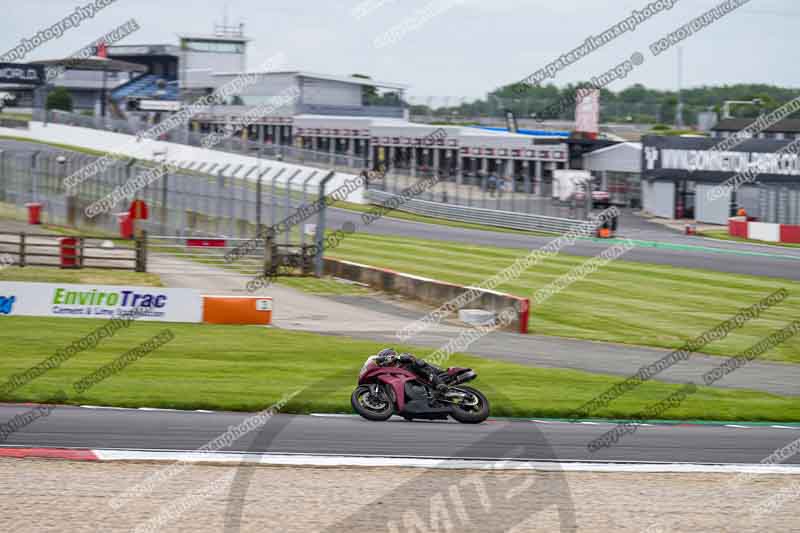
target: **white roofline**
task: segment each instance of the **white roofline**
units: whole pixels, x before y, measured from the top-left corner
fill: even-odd
[[[235,72],[221,72],[212,74],[215,76],[235,76],[245,74],[264,74],[268,75],[273,74],[289,74],[301,77],[334,81],[359,85],[402,90],[409,89],[408,85],[391,82],[383,82],[375,80],[348,76],[340,76],[315,73],[306,71],[288,70],[286,71],[257,71]]]
[[[185,39],[208,40],[214,41],[237,42],[250,42],[252,39],[248,37],[242,37],[222,35],[206,34],[183,34],[179,33],[175,35],[180,39]]]
[[[638,142],[626,141],[618,144],[606,147],[584,154],[584,157],[590,157],[594,155],[615,149],[620,149],[623,145],[627,145],[635,149],[642,150],[642,143]]]

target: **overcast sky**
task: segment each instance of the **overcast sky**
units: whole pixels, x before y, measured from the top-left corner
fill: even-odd
[[[379,80],[409,84],[409,94],[417,99],[430,96],[481,97],[498,86],[520,80],[570,50],[650,3],[642,0],[229,0],[118,0],[78,28],[67,31],[61,38],[43,45],[24,59],[47,59],[65,56],[132,17],[142,28],[121,44],[177,44],[176,33],[209,33],[214,23],[222,21],[226,3],[229,23],[245,22],[245,33],[253,39],[248,50],[248,63],[253,68],[277,51],[285,53],[292,68],[332,74],[365,73]],[[684,87],[748,82],[800,87],[800,54],[797,47],[800,4],[797,0],[754,0],[684,42]],[[638,82],[654,88],[675,88],[677,83],[677,55],[675,47],[654,58],[647,46],[717,4],[719,0],[678,0],[673,8],[652,17],[638,27],[558,73],[553,82],[560,85],[600,74],[640,50],[646,61],[624,80],[617,80],[608,88],[618,90]],[[62,18],[90,0],[19,0],[8,3],[0,20],[0,46],[3,52]],[[376,48],[376,39],[405,20],[415,21],[397,41]],[[446,7],[440,14],[433,11],[440,4]],[[420,17],[422,11],[434,16]]]

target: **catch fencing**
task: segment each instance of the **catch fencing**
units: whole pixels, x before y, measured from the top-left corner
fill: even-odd
[[[221,168],[216,174],[195,173],[188,171],[168,172],[159,180],[149,184],[135,193],[135,198],[144,200],[148,206],[149,219],[137,222],[138,228],[154,235],[195,236],[222,236],[230,238],[245,238],[253,236],[260,226],[271,225],[293,213],[300,205],[314,202],[318,197],[318,185],[327,173],[321,170],[300,175],[299,171],[270,172],[271,167],[266,163],[263,169],[254,168],[245,178],[234,178]],[[76,227],[91,227],[117,234],[132,198],[125,199],[108,212],[90,218],[85,215],[86,208],[136,176],[152,170],[153,166],[137,161],[119,161],[74,188],[74,195],[68,196],[63,185],[63,179],[98,159],[94,156],[71,152],[16,150],[0,150],[0,201],[19,218],[24,217],[27,203],[41,202],[44,222]],[[286,243],[302,239],[302,224],[278,236],[276,241]]]
[[[545,169],[541,178],[533,178],[528,171],[509,166],[512,162],[499,163],[496,172],[485,172],[467,168],[462,169],[460,180],[451,161],[443,165],[438,184],[423,195],[420,199],[444,204],[493,210],[500,212],[493,219],[502,218],[505,212],[523,213],[558,219],[587,220],[591,214],[591,207],[587,207],[583,201],[572,199],[565,202],[552,198],[553,180],[551,170]],[[254,140],[247,140],[238,132],[225,138],[213,147],[214,150],[265,159],[265,164],[272,160],[346,173],[359,173],[369,169],[367,153],[345,154],[334,151],[318,151]],[[56,123],[137,135],[147,130],[148,124],[134,118],[128,120],[87,116],[59,111],[49,111],[47,120]],[[433,166],[423,165],[413,171],[407,162],[395,164],[382,178],[371,181],[370,188],[396,194],[421,178],[432,177]],[[198,133],[183,127],[166,132],[159,140],[200,147],[209,133]],[[43,120],[42,110],[33,110],[34,120]],[[449,213],[454,210],[445,206],[440,212]],[[473,215],[481,217],[477,210]],[[283,138],[289,143],[292,138]]]

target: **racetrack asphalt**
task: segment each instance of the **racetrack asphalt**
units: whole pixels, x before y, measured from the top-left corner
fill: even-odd
[[[564,461],[683,462],[714,464],[755,464],[800,438],[800,428],[744,427],[721,425],[656,425],[639,427],[637,432],[623,437],[616,445],[594,452],[587,450],[587,444],[612,429],[614,423],[600,422],[593,423],[515,420],[493,420],[477,425],[464,425],[448,421],[407,421],[397,418],[384,422],[369,422],[356,416],[307,416],[278,414],[269,419],[263,427],[244,436],[223,451],[270,453],[446,458],[552,460]],[[17,447],[52,447],[102,449],[128,449],[193,451],[227,431],[229,427],[241,423],[249,414],[222,412],[191,412],[69,407],[58,407],[45,418],[41,418],[9,436],[3,445]],[[31,407],[7,404],[0,406],[0,422],[4,423]],[[793,455],[783,462],[789,465],[800,465],[800,455]]]

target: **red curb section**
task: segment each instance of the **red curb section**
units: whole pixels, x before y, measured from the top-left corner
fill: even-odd
[[[0,457],[19,458],[19,459],[32,458],[45,458],[60,459],[80,461],[98,461],[99,457],[91,450],[50,448],[0,448]]]
[[[728,223],[728,227],[729,235],[745,239],[750,239],[750,223],[756,221],[748,217],[730,217]],[[800,243],[800,225],[772,224],[772,226],[777,226],[778,236],[777,241],[773,242],[797,244]]]

